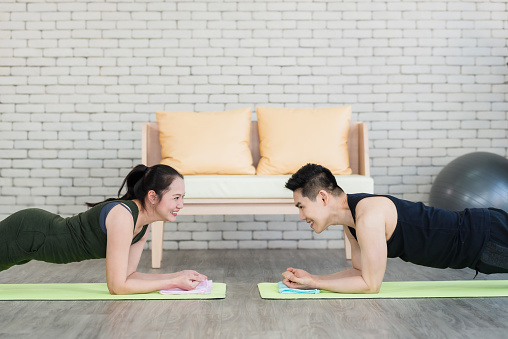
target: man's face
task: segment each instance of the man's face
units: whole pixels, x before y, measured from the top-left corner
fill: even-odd
[[[320,233],[326,229],[329,225],[325,222],[328,216],[328,212],[324,203],[319,194],[318,194],[317,198],[313,201],[307,197],[302,196],[302,189],[298,189],[293,192],[293,194],[295,205],[299,211],[299,217],[301,220],[305,220],[316,233]]]

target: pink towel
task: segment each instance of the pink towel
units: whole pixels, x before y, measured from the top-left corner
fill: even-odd
[[[179,288],[175,288],[162,290],[159,291],[160,294],[210,294],[212,290],[212,280],[206,280],[202,282],[194,289],[192,290],[184,290]]]

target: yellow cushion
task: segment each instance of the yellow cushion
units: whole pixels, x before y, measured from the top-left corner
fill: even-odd
[[[347,144],[351,114],[351,107],[338,107],[307,109],[296,109],[257,107],[257,115],[260,140],[260,152],[261,158],[257,167],[257,174],[265,175],[286,174],[293,174],[302,166],[308,163],[315,163],[325,166],[334,174],[351,174]]]
[[[159,111],[156,115],[159,128],[162,159],[161,163],[171,166],[183,174],[254,174],[255,170],[249,145],[250,141],[250,122],[252,113],[250,107],[227,111],[208,112],[200,113],[175,111],[171,112]]]

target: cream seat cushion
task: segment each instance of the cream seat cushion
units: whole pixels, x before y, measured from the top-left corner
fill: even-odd
[[[294,193],[284,187],[291,175],[188,175],[184,177],[186,193],[184,198],[193,199],[221,199],[234,198],[238,199],[243,198],[292,198]],[[374,189],[374,183],[371,177],[360,175],[336,175],[335,177],[339,186],[347,193],[373,193]]]

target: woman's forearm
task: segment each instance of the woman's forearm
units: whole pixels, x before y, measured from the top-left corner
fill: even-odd
[[[191,270],[185,270],[180,272],[165,274],[151,274],[135,272],[123,279],[108,279],[108,287],[111,294],[123,294],[146,293],[156,291],[163,289],[178,288],[186,290],[191,290],[197,287],[200,282],[205,281],[208,277]]]
[[[160,290],[178,287],[175,279],[145,279],[141,278],[131,275],[125,281],[121,282],[108,282],[108,288],[111,294],[125,295],[130,294],[137,294],[148,293]]]
[[[178,273],[157,274],[134,272],[129,277],[129,278],[147,280],[166,280],[175,278],[178,274]]]

